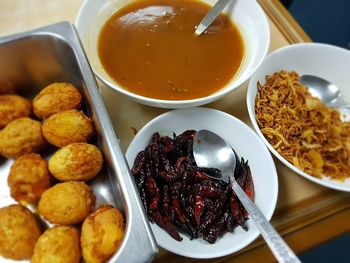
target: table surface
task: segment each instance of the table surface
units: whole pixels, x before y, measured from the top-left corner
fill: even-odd
[[[279,179],[279,194],[277,207],[271,222],[295,252],[301,252],[342,233],[350,230],[350,194],[323,188],[299,176],[290,170],[275,158]],[[0,36],[11,34],[62,21],[74,21],[83,0],[0,0]],[[168,110],[144,106],[131,101],[101,84],[101,91],[116,132],[121,141],[122,148],[125,152],[128,145],[135,135],[135,131],[140,130],[149,120]],[[270,52],[280,47],[295,43],[312,41],[277,0],[258,0],[268,16],[271,30]],[[246,107],[245,98],[247,82],[242,87],[217,102],[205,106],[215,108],[236,116],[251,126]],[[261,238],[259,238],[245,249],[233,255],[212,260],[207,262],[234,262],[245,262],[263,257],[265,262],[274,261],[273,256]],[[161,249],[156,262],[195,262],[198,260],[181,257]]]

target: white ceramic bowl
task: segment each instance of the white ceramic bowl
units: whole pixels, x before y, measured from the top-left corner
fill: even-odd
[[[322,77],[337,85],[350,103],[350,51],[337,47],[325,44],[310,43],[306,44],[301,44],[291,45],[280,49],[268,55],[262,64],[250,79],[247,94],[247,105],[250,118],[256,131],[263,141],[274,155],[283,163],[296,173],[311,181],[330,188],[350,192],[350,178],[343,182],[336,181],[328,178],[319,179],[308,174],[298,169],[281,156],[268,142],[260,130],[256,120],[254,108],[255,106],[255,99],[257,92],[257,82],[265,84],[265,76],[281,70],[285,70],[289,71],[294,70],[300,75],[308,74]]]
[[[272,158],[268,150],[256,134],[248,126],[238,119],[226,113],[217,110],[205,108],[191,108],[171,111],[161,115],[152,120],[139,131],[129,146],[126,153],[126,157],[130,167],[132,167],[136,155],[147,146],[153,133],[158,132],[162,135],[172,136],[173,132],[179,134],[186,130],[191,129],[197,130],[206,129],[213,131],[222,137],[234,148],[238,155],[243,157],[248,160],[252,172],[255,194],[255,203],[261,210],[268,220],[270,220],[274,211],[276,204],[278,192],[278,183],[276,169]],[[183,236],[183,240],[179,242],[175,240],[155,224],[150,224],[158,245],[172,252],[183,256],[195,258],[211,258],[223,256],[236,252],[249,244],[259,235],[259,231],[251,220],[247,221],[249,229],[246,233],[240,226],[236,228],[233,233],[227,233],[216,241],[215,244],[210,244],[202,239],[190,240],[187,236]]]
[[[256,0],[238,0],[234,1],[233,9],[229,5],[224,11],[230,16],[232,20],[239,28],[244,40],[245,48],[244,61],[242,66],[238,73],[225,87],[213,94],[203,98],[187,100],[176,100],[178,101],[156,99],[144,97],[130,92],[122,88],[110,78],[103,68],[98,58],[97,45],[97,41],[100,30],[109,17],[122,7],[136,0],[86,0],[81,8],[76,21],[76,25],[86,52],[93,69],[98,78],[107,86],[126,95],[131,99],[140,103],[152,106],[166,108],[183,108],[203,105],[214,101],[222,97],[226,94],[236,89],[251,76],[260,64],[267,53],[270,39],[270,34],[268,22],[266,16]],[[213,5],[217,0],[201,0]]]

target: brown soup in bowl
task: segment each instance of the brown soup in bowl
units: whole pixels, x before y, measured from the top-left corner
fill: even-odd
[[[238,73],[244,58],[244,45],[242,37],[238,29],[225,14],[221,14],[213,23],[205,33],[198,37],[194,35],[195,28],[210,9],[210,5],[194,0],[141,0],[128,5],[118,11],[110,17],[101,30],[98,42],[98,54],[102,65],[109,76],[122,87],[132,93],[151,98],[167,100],[185,100],[205,97],[221,89]]]

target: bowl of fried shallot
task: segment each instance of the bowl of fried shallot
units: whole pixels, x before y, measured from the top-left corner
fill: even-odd
[[[342,48],[326,44],[312,43],[305,43],[292,45],[276,50],[268,56],[250,80],[247,95],[247,105],[250,118],[257,133],[268,148],[280,161],[297,174],[317,184],[333,189],[350,192],[350,110],[343,108],[332,108],[311,93],[307,86],[302,83],[301,79],[302,75],[313,75],[324,79],[338,86],[345,100],[350,102],[350,75],[348,70],[350,66],[350,51]]]

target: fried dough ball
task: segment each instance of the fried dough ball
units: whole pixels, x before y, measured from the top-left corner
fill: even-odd
[[[56,146],[61,147],[65,146],[72,143],[81,142],[86,142],[92,135],[94,131],[93,127],[92,122],[83,112],[74,109],[60,112],[50,116],[49,118],[44,121],[42,128],[43,134],[47,141]]]
[[[51,180],[48,168],[48,162],[44,159],[38,154],[31,153],[33,154],[27,154],[20,157],[15,161],[11,167],[10,172],[8,178],[8,184],[10,188],[11,192],[11,196],[18,202],[30,203],[37,203],[39,200],[43,192],[51,186]]]
[[[49,169],[52,175],[59,180],[64,181],[69,181],[76,180],[87,181],[93,178],[98,174],[102,167],[103,162],[102,155],[99,149],[94,145],[86,143],[74,143],[60,149],[53,155],[49,161]]]
[[[83,223],[81,233],[81,244],[83,257],[86,263],[99,263],[106,262],[118,249],[123,239],[125,227],[124,217],[120,211],[112,206],[108,205],[104,205],[86,218]]]
[[[54,224],[68,225],[80,223],[93,211],[95,203],[95,197],[91,188],[83,182],[72,181],[70,182],[59,183],[48,189],[43,193],[39,202],[38,209],[39,213],[45,217],[49,221]]]
[[[31,103],[27,99],[17,95],[0,95],[0,129],[5,127],[7,124],[16,119],[23,117],[29,117],[31,114]]]
[[[39,226],[33,214],[25,207],[21,205],[11,205],[6,207],[0,208],[0,255],[6,258],[17,260],[28,259],[32,256],[34,247],[41,233]]]
[[[46,118],[58,112],[72,109],[76,109],[80,108],[82,96],[78,89],[73,85],[69,83],[54,83],[49,85],[40,91],[40,92],[33,100],[33,110],[35,115],[40,118]]]
[[[79,240],[79,234],[77,229],[73,227],[69,226],[54,226],[43,233],[38,240],[35,246],[33,256],[31,260],[32,263],[79,263],[81,255]]]
[[[47,144],[45,139],[42,135],[41,127],[41,123],[39,121],[33,120],[27,117],[23,117],[15,120],[8,124],[4,129],[0,131],[0,155],[9,158],[16,158],[25,154],[30,153],[35,153],[41,151]]]

